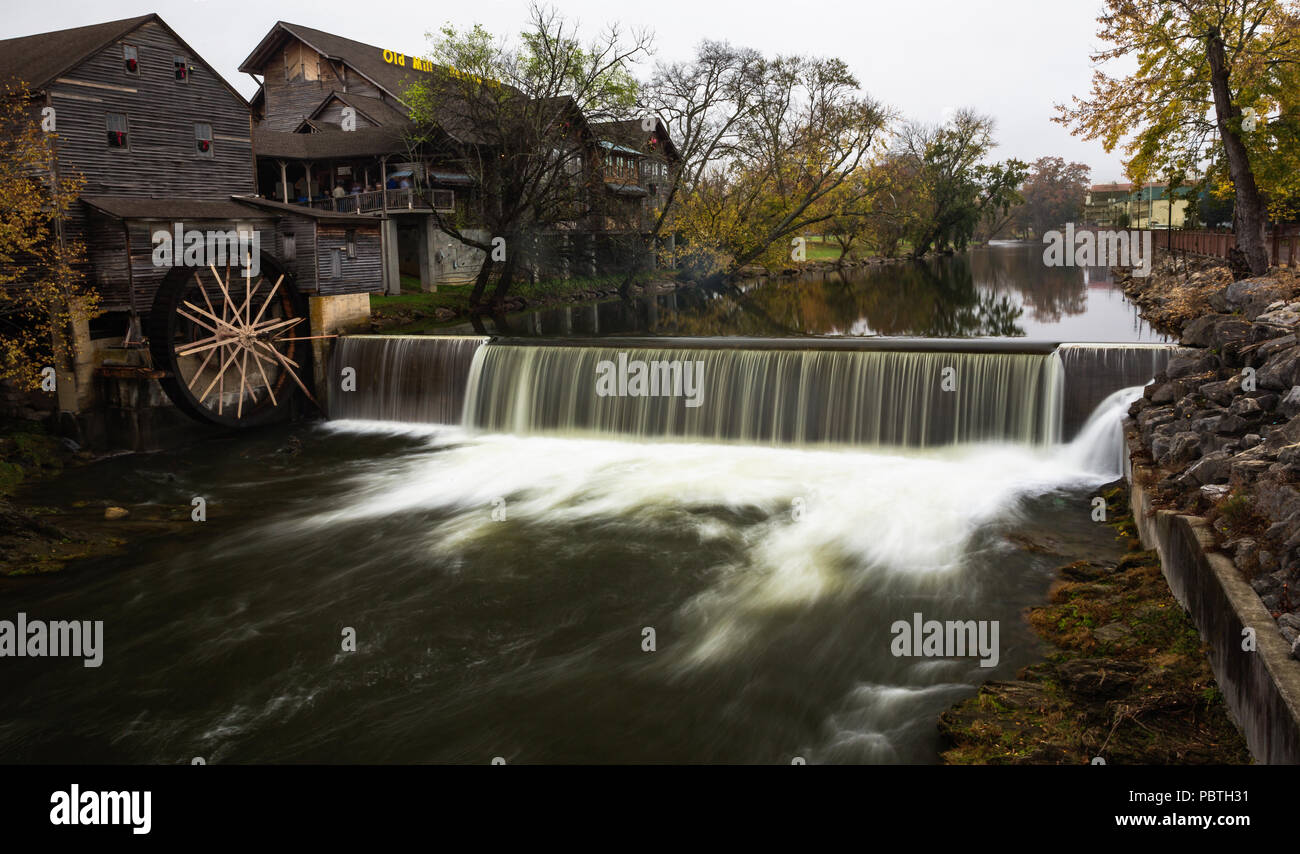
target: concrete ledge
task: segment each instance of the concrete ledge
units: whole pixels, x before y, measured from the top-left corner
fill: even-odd
[[[1215,549],[1214,536],[1206,519],[1153,509],[1150,497],[1140,481],[1145,468],[1128,471],[1134,515],[1143,545],[1158,552],[1163,573],[1175,598],[1186,608],[1210,649],[1209,659],[1221,691],[1257,762],[1271,764],[1300,764],[1300,662],[1291,657],[1289,647],[1263,603],[1227,557]],[[1244,628],[1254,629],[1256,650],[1242,650]]]

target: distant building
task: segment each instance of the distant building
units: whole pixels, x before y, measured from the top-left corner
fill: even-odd
[[[1168,184],[1149,182],[1138,188],[1132,183],[1113,183],[1092,185],[1085,197],[1084,217],[1086,224],[1104,228],[1126,227],[1140,229],[1181,228],[1185,226],[1189,199],[1198,192],[1195,188],[1185,185],[1175,188],[1171,196]]]

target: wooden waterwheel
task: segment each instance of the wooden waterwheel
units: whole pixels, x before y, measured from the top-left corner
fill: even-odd
[[[310,379],[306,316],[293,282],[268,259],[264,259],[259,276],[239,267],[175,268],[159,288],[149,318],[149,342],[155,367],[166,373],[160,382],[173,403],[192,417],[224,426],[243,427],[288,417],[294,395],[299,391],[314,401],[305,380]]]

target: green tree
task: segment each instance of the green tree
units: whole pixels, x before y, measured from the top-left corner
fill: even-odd
[[[496,39],[479,24],[464,32],[448,25],[431,37],[433,74],[414,83],[405,94],[414,125],[407,144],[471,176],[482,196],[481,223],[491,236],[486,240],[473,235],[452,217],[434,213],[441,228],[463,243],[487,254],[470,296],[471,305],[479,305],[498,263],[501,267],[492,300],[496,304],[507,294],[526,248],[547,232],[570,227],[592,212],[590,140],[586,122],[625,117],[635,108],[638,87],[631,68],[649,52],[650,37],[640,32],[626,36],[616,25],[584,43],[574,27],[553,10],[533,5],[529,25],[513,43]]]
[[[985,158],[994,145],[992,118],[962,109],[948,123],[937,127],[913,123],[905,126],[899,137],[897,154],[909,162],[916,187],[913,198],[916,210],[909,235],[912,257],[920,257],[931,250],[964,249],[973,235],[980,220],[993,211],[1007,212],[1020,198],[1016,189],[1024,179],[1026,164],[1013,159],[1000,163],[986,163]]]

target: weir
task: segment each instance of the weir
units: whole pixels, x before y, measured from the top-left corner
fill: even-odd
[[[330,395],[330,418],[456,424],[472,429],[523,434],[605,434],[796,446],[856,444],[918,447],[982,441],[1047,444],[1074,438],[1098,404],[1118,389],[1143,385],[1164,367],[1175,348],[1169,345],[1092,345],[1008,340],[884,338],[856,339],[639,338],[551,340],[436,336],[349,336],[341,339],[332,356],[332,377],[339,378],[346,367],[355,370],[356,390]],[[703,372],[697,399],[665,389],[657,396],[600,396],[595,383],[603,367],[638,363],[698,364]]]

